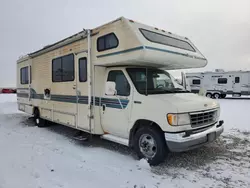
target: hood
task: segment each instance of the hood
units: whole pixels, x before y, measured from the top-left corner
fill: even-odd
[[[174,93],[176,94],[172,94],[154,95],[149,95],[152,97],[159,100],[166,101],[169,103],[170,103],[175,106],[178,110],[178,113],[188,112],[197,111],[207,110],[219,107],[219,103],[216,100],[190,93]]]

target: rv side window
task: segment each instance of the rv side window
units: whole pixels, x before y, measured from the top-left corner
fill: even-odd
[[[240,83],[240,77],[235,77],[235,83]]]
[[[218,78],[218,83],[221,84],[227,84],[227,78]]]
[[[82,82],[86,82],[87,80],[87,59],[85,56],[84,58],[80,58],[79,61],[79,81]]]
[[[29,67],[24,67],[20,69],[20,78],[21,84],[29,84],[28,68]]]
[[[117,95],[122,96],[129,96],[130,94],[130,86],[124,74],[121,70],[116,70],[114,71],[110,71],[108,77],[107,81],[111,81],[116,83],[116,87]]]
[[[144,37],[151,42],[152,42],[165,45],[174,47],[186,50],[195,52],[195,49],[186,41],[171,37],[166,35],[160,34],[155,32],[140,28],[140,30]]]
[[[191,82],[195,85],[200,85],[200,80],[198,79],[194,80]]]
[[[97,48],[98,52],[99,52],[115,48],[118,46],[118,39],[114,33],[110,33],[110,34],[105,35],[98,38],[97,41]]]
[[[54,59],[52,61],[52,81],[55,82],[62,82],[73,81],[74,79],[74,56],[75,55],[71,54],[69,55],[68,55]]]

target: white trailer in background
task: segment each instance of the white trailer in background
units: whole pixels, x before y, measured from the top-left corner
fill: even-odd
[[[40,127],[45,127],[47,120],[71,127],[85,133],[86,137],[93,134],[98,135],[102,138],[134,148],[140,158],[147,158],[150,164],[157,164],[163,161],[167,151],[184,151],[199,147],[216,139],[223,131],[223,122],[219,121],[220,107],[217,101],[192,94],[176,83],[174,79],[166,70],[204,67],[207,63],[206,59],[188,39],[154,27],[148,26],[122,17],[116,20],[93,29],[87,29],[63,40],[21,58],[17,62],[17,97],[19,110],[34,115],[35,123]]]
[[[195,93],[199,93],[200,89],[204,89],[206,92],[206,96],[212,98],[210,97],[219,98],[224,98],[228,95],[232,95],[236,97],[239,97],[243,95],[250,95],[250,71],[230,71],[226,72],[222,70],[217,70],[214,72],[204,72],[188,73],[187,72],[186,77],[189,82],[191,88],[191,92]]]

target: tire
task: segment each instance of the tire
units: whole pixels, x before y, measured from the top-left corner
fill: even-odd
[[[221,94],[221,98],[226,98],[226,94]]]
[[[40,114],[39,109],[36,108],[34,111],[34,119],[36,126],[41,127],[46,127],[47,125],[47,121],[44,119],[40,118]]]
[[[139,158],[140,159],[145,158],[151,166],[152,165],[157,165],[164,161],[168,150],[166,144],[164,137],[160,130],[155,129],[157,128],[148,127],[144,127],[142,128],[141,128],[135,133],[133,147],[134,145],[134,150],[135,150]],[[151,155],[146,155],[145,152],[146,154],[145,150],[150,150],[146,152],[149,153],[152,151]],[[146,143],[144,142],[149,142],[154,143],[154,146],[150,145],[150,143]],[[144,150],[143,148],[144,146]]]
[[[212,94],[210,93],[206,93],[206,97],[211,98],[212,98]]]
[[[218,93],[214,93],[213,96],[216,100],[217,99],[221,98],[221,95]]]

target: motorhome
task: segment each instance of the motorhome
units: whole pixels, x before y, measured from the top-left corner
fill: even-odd
[[[122,17],[94,29],[87,29],[65,39],[22,57],[17,60],[17,93],[18,109],[33,116],[37,126],[42,127],[47,126],[49,122],[53,122],[71,127],[85,133],[82,138],[92,135],[98,135],[104,139],[128,146],[134,149],[140,158],[146,158],[150,164],[155,165],[163,161],[168,152],[180,152],[199,147],[216,139],[223,131],[223,121],[219,120],[220,110],[219,103],[215,100],[193,94],[185,90],[185,86],[176,83],[174,79],[166,70],[203,67],[208,63],[206,59],[188,38],[179,36],[168,31],[145,25]]]
[[[226,71],[219,69],[221,70],[215,70],[215,72],[205,72],[187,73],[186,76],[190,86],[193,93],[198,93],[200,89],[204,89],[206,92],[206,96],[210,98],[212,97],[215,98],[224,98],[228,95],[231,95],[235,97],[245,96],[250,95],[250,71],[230,71],[224,72]]]

